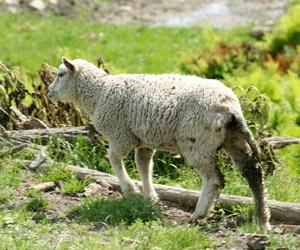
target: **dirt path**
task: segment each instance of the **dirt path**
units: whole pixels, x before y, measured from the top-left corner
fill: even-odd
[[[285,13],[289,0],[174,0],[170,1],[158,0],[97,0],[89,1],[85,0],[59,1],[54,0],[50,1],[36,0],[31,1],[7,0],[0,0],[0,13],[4,11],[18,12],[23,11],[35,11],[39,12],[43,15],[55,14],[71,16],[75,16],[83,14],[88,18],[101,22],[117,24],[143,24],[153,26],[182,27],[187,27],[209,25],[219,28],[228,28],[251,25],[267,27],[272,26],[277,19]]]
[[[103,21],[111,23],[134,23],[141,22],[147,24],[157,26],[184,27],[210,25],[214,27],[223,28],[229,28],[248,25],[261,26],[270,26],[285,12],[288,2],[287,0],[198,0],[175,0],[171,1],[155,0],[150,1],[144,0],[130,0],[128,1],[116,1],[111,4],[106,5],[99,13],[93,13],[98,19],[101,15]]]

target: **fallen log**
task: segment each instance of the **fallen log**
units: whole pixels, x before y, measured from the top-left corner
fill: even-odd
[[[88,136],[89,138],[93,138],[95,131],[91,131],[91,127],[85,126],[79,127],[65,127],[55,128],[39,129],[17,130],[10,130],[4,132],[0,134],[9,138],[22,141],[30,141],[40,139],[49,139],[52,137],[56,137],[63,138],[67,140],[71,140],[75,138],[80,135],[84,136]],[[263,139],[274,149],[279,149],[287,146],[293,144],[300,144],[300,138],[286,137],[271,137]]]
[[[199,192],[192,190],[164,185],[155,184],[155,189],[159,195],[161,200],[177,203],[185,207],[195,207],[199,196]],[[270,200],[268,202],[271,211],[271,215],[273,220],[278,220],[286,223],[293,224],[300,224],[300,203],[282,202]],[[113,176],[109,174],[85,168],[70,165],[66,165],[66,168],[74,172],[78,177],[83,178],[90,178],[96,181],[104,182],[109,184],[114,190],[120,190],[120,186],[117,177]],[[221,194],[218,201],[221,205],[231,206],[238,205],[253,205],[252,198],[234,195],[229,195]],[[134,182],[141,188],[143,186],[139,180]]]

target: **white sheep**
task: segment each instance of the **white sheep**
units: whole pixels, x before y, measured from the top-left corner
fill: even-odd
[[[48,95],[54,101],[70,102],[80,107],[90,116],[96,130],[105,136],[109,141],[108,157],[120,182],[123,193],[128,193],[137,191],[124,166],[122,159],[128,154],[130,150],[135,149],[135,159],[139,174],[142,180],[144,195],[153,199],[158,198],[152,183],[153,157],[156,149],[182,154],[200,175],[202,179],[202,190],[194,213],[192,217],[192,221],[208,216],[224,184],[224,178],[216,164],[216,152],[220,149],[224,149],[231,157],[241,171],[242,175],[246,178],[253,193],[258,219],[261,227],[266,230],[270,229],[269,219],[270,213],[266,203],[264,178],[262,170],[258,160],[259,152],[253,137],[245,122],[238,99],[232,90],[216,80],[203,79],[195,76],[185,76],[173,74],[152,75],[148,74],[109,74],[86,61],[79,59],[71,60],[63,58],[54,82],[49,86]]]

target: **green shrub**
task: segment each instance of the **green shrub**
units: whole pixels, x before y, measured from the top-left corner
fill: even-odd
[[[48,206],[48,201],[44,200],[46,199],[36,197],[36,198],[31,199],[30,201],[25,203],[25,208],[27,211],[34,212],[40,212],[45,210]]]
[[[237,70],[244,70],[248,69],[251,65],[256,64],[263,66],[266,56],[264,51],[251,44],[247,43],[235,44],[230,45],[225,42],[221,42],[217,46],[211,47],[209,44],[207,49],[203,51],[200,55],[188,57],[185,62],[181,64],[181,70],[186,73],[195,75],[204,76],[208,78],[217,79],[223,79],[226,74],[233,74]]]
[[[280,19],[278,24],[275,28],[272,33],[268,34],[266,37],[266,41],[268,48],[272,54],[277,54],[287,47],[289,46],[295,48],[300,45],[300,20],[299,16],[300,10],[300,4],[296,4],[291,6],[288,11],[287,15],[285,15]]]
[[[159,207],[150,200],[140,195],[126,195],[121,198],[117,198],[109,199],[100,197],[86,200],[79,205],[71,209],[68,215],[70,217],[83,222],[93,222],[94,224],[99,226],[107,224],[111,225],[115,225],[119,224],[123,222],[128,225],[133,224],[136,220],[140,220],[144,222],[149,221],[162,219],[162,215]]]

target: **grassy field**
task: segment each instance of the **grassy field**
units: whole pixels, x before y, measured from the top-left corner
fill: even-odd
[[[29,86],[32,81],[39,81],[37,72],[43,62],[58,66],[62,56],[85,58],[95,63],[101,55],[111,72],[150,73],[163,73],[170,72],[185,73],[192,68],[201,55],[207,51],[214,50],[221,41],[230,44],[250,43],[260,48],[268,45],[277,31],[269,37],[269,41],[257,41],[249,35],[247,29],[224,31],[197,28],[181,29],[153,28],[136,26],[116,26],[99,24],[77,20],[69,20],[63,17],[40,18],[34,15],[21,15],[5,14],[0,17],[0,60],[12,66],[20,66],[24,71],[24,76]],[[173,222],[161,220],[159,215],[154,221],[151,217],[150,222],[142,222],[146,215],[142,214],[131,225],[126,225],[127,218],[123,216],[124,222],[111,225],[105,219],[101,228],[92,221],[78,220],[68,217],[68,212],[59,214],[56,218],[51,217],[51,205],[41,193],[25,192],[22,186],[25,182],[62,181],[64,188],[59,192],[67,197],[82,191],[85,186],[89,184],[89,180],[79,180],[61,167],[50,166],[44,173],[29,173],[23,164],[13,163],[14,159],[32,160],[35,156],[32,152],[24,150],[17,155],[0,155],[0,249],[213,249],[219,247],[234,247],[241,233],[261,233],[256,227],[253,218],[253,208],[241,207],[232,212],[251,218],[234,229],[236,236],[225,234],[222,239],[216,240],[214,230],[222,230],[217,227],[204,226],[180,225]],[[285,72],[280,71],[277,62],[269,60],[267,65],[252,64],[243,69],[226,70],[223,76],[225,83],[232,87],[237,86],[247,87],[254,85],[269,99],[271,111],[266,129],[275,135],[300,136],[300,114],[299,103],[300,80],[297,74],[298,60],[295,67]],[[283,164],[267,180],[269,198],[285,201],[300,202],[300,150],[298,146],[292,146],[277,152]],[[61,163],[66,162],[90,167],[109,172],[111,169],[105,156],[105,142],[101,145],[90,145],[88,141],[80,137],[73,145],[63,141],[53,141],[46,147],[53,159]],[[155,182],[180,186],[199,190],[200,184],[199,177],[183,159],[175,159],[168,154],[158,153],[155,162]],[[251,192],[235,167],[226,165],[223,169],[226,181],[226,186],[222,193],[246,195],[250,196]],[[299,249],[299,237],[292,232],[279,233],[275,232],[269,234],[270,249],[281,247],[291,249]],[[98,213],[105,212],[110,216],[116,210],[113,205],[103,212],[97,205],[100,200],[83,200],[83,210],[87,206],[83,213],[88,217],[92,212],[98,214],[91,207],[97,207]],[[132,177],[138,177],[133,162],[133,154],[126,161]],[[201,69],[201,64],[197,64],[196,73],[206,75]],[[298,54],[292,50],[283,53],[294,57]],[[58,147],[64,154],[54,154]],[[146,206],[140,209],[147,212],[150,208]],[[128,201],[124,201],[124,209],[128,208]],[[222,213],[222,208],[217,208],[215,213]],[[299,46],[297,42],[295,48],[299,52]],[[99,218],[92,213],[91,217]],[[77,209],[74,204],[70,208]],[[147,200],[140,203],[145,205]],[[79,217],[79,212],[74,216]]]
[[[0,31],[0,44],[1,48],[0,55],[1,60],[14,65],[22,65],[26,71],[35,75],[43,61],[56,66],[60,63],[62,55],[68,56],[72,58],[83,58],[95,62],[101,55],[112,72],[152,73],[180,72],[179,66],[186,54],[191,54],[198,53],[205,44],[214,43],[217,37],[212,30],[207,29],[203,30],[199,29],[174,29],[160,28],[116,26],[99,24],[77,20],[71,20],[61,17],[42,18],[32,15],[7,15],[1,16]],[[240,31],[228,32],[223,32],[221,35],[229,40],[235,40],[240,41],[249,39],[245,29]]]

